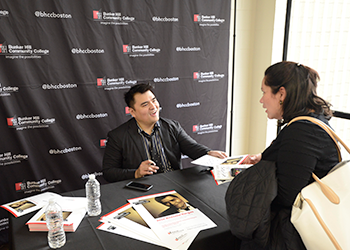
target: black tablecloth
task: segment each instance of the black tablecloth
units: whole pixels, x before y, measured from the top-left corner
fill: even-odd
[[[125,250],[132,249],[145,250],[152,249],[166,249],[162,247],[119,235],[96,229],[102,223],[98,221],[100,217],[126,204],[128,199],[151,194],[174,190],[186,198],[193,206],[197,208],[213,221],[218,227],[201,231],[191,245],[189,249],[193,250],[198,249],[202,250],[209,249],[234,249],[233,244],[233,238],[229,230],[229,226],[227,221],[224,197],[227,188],[227,184],[217,186],[209,172],[200,172],[205,168],[198,166],[188,169],[150,176],[136,180],[144,183],[153,184],[153,188],[146,192],[125,188],[125,184],[131,180],[101,185],[101,194],[102,212],[100,216],[92,217],[85,216],[75,233],[66,233],[67,242],[62,249],[83,249],[87,250],[91,249],[95,250],[102,249],[106,250],[115,249],[121,249]],[[16,250],[33,249],[37,250],[44,249],[49,249],[47,241],[47,232],[29,232],[28,227],[24,224],[36,213],[34,212],[27,215],[16,218],[10,215],[10,240],[12,249]],[[63,196],[85,197],[85,190],[81,189],[75,191],[64,193]]]

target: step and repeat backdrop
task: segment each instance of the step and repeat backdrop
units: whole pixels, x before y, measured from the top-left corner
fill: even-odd
[[[189,135],[199,142],[215,149],[225,150],[227,106],[230,14],[231,4],[229,0],[82,0],[78,1],[56,0],[1,0],[0,5],[0,156],[0,204],[47,191],[58,193],[83,188],[89,173],[95,173],[102,184],[106,183],[101,172],[107,132],[131,118],[123,99],[124,93],[133,85],[143,82],[151,83],[162,108],[160,116],[178,120]],[[8,214],[2,209],[0,213],[0,233],[8,228]],[[183,155],[183,167],[190,167],[190,159]]]

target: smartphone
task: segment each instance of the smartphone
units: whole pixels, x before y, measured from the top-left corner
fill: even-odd
[[[154,185],[148,184],[137,182],[132,181],[128,183],[127,182],[126,187],[139,190],[146,191],[150,190],[153,186]]]

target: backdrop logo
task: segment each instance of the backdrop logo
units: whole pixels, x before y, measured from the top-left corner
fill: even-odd
[[[42,118],[39,116],[30,116],[20,117],[15,116],[11,117],[7,117],[7,123],[9,128],[16,128],[16,130],[36,129],[39,128],[48,128],[49,126],[50,125],[55,123],[55,118]]]
[[[194,22],[200,22],[201,20],[200,21],[201,17],[200,19],[200,14],[194,14]]]
[[[15,190],[18,191],[22,191],[26,189],[26,184],[23,182],[18,182],[20,183],[15,183]]]
[[[79,147],[75,147],[60,149],[50,149],[49,152],[50,155],[60,155],[74,152],[79,151],[83,150],[82,149],[82,147],[78,146]]]
[[[108,113],[100,113],[96,114],[93,113],[89,114],[77,114],[76,117],[77,120],[92,119],[96,119],[108,117]]]
[[[131,88],[131,86],[136,84],[138,82],[135,80],[128,80],[123,77],[113,78],[109,78],[105,76],[103,77],[104,78],[100,77],[96,79],[96,84],[98,88],[102,88],[105,90],[122,90]]]
[[[39,59],[43,56],[49,55],[49,49],[35,48],[30,44],[22,45],[16,45],[8,44],[7,46],[6,42],[3,42],[0,46],[0,55],[5,55],[6,60],[7,59]]]
[[[153,80],[155,83],[158,82],[172,82],[179,81],[179,77],[175,76],[176,77],[158,77],[153,79]]]
[[[199,24],[199,26],[211,26],[211,27],[215,26],[219,26],[225,22],[225,19],[219,18],[214,15],[208,15],[198,14],[194,14],[194,22]]]
[[[106,79],[104,78],[97,78],[97,86],[100,87],[107,85],[106,84]]]
[[[0,53],[5,53],[6,55],[7,51],[7,45],[5,44],[0,44]]]
[[[47,190],[55,188],[57,185],[62,183],[62,181],[61,179],[55,180],[48,180],[44,178],[45,179],[37,180],[33,180],[29,181],[24,180],[21,182],[14,183],[15,189],[16,192],[31,193],[36,192],[40,192],[47,191]]]
[[[29,156],[25,154],[12,154],[12,152],[3,152],[5,153],[0,153],[0,166],[4,166],[11,165],[15,164],[20,163],[25,160],[29,160],[28,159]]]
[[[93,13],[93,19],[97,20],[101,20],[102,19],[102,15],[101,11],[97,10],[98,11],[94,10]]]
[[[156,56],[154,55],[161,52],[160,48],[154,48],[149,45],[131,45],[127,44],[129,45],[123,45],[123,53],[129,55],[129,57],[149,57]]]
[[[188,103],[180,103],[176,104],[176,108],[184,108],[193,107],[200,106],[200,102],[191,102],[193,103],[186,102]]]
[[[12,93],[17,92],[19,91],[19,87],[15,86],[2,86],[1,82],[0,85],[0,96],[10,96],[11,94]]]
[[[0,17],[8,17],[9,15],[9,11],[5,10],[0,10]]]
[[[193,79],[197,81],[202,83],[205,82],[210,82],[219,81],[226,76],[224,75],[226,74],[216,73],[213,71],[209,71],[207,72],[194,72],[193,75]]]
[[[126,106],[125,109],[125,113],[126,115],[130,115],[130,111],[128,106]]]
[[[176,51],[179,52],[194,52],[201,51],[201,48],[199,47],[191,47],[187,46],[189,47],[176,47]]]
[[[193,133],[202,134],[215,133],[219,132],[219,131],[222,127],[222,125],[215,125],[212,123],[208,123],[210,124],[199,124],[193,125],[192,129]]]
[[[107,143],[107,139],[100,139],[100,148],[105,148]]]
[[[47,90],[53,90],[70,89],[77,88],[78,86],[78,85],[74,83],[70,83],[62,84],[64,83],[52,84],[48,84],[44,83],[42,86],[42,89]]]
[[[82,175],[81,178],[83,180],[85,180],[89,178],[89,174],[94,174],[97,178],[97,176],[101,176],[104,174],[101,172],[96,172],[92,173],[87,173]]]
[[[103,54],[105,53],[104,49],[100,49],[98,48],[94,49],[88,48],[72,48],[71,50],[72,54]]]
[[[123,53],[130,53],[131,51],[131,46],[127,45],[123,45]]]
[[[52,12],[48,13],[44,11],[38,11],[38,10],[34,12],[34,15],[39,18],[44,18],[61,19],[71,19],[72,17],[72,15],[71,14],[63,13],[58,13]]]
[[[114,12],[98,10],[93,10],[93,19],[94,21],[98,21],[101,25],[127,25],[131,22],[135,21],[135,17],[131,16],[124,15],[120,12]]]
[[[162,22],[166,23],[173,22],[178,22],[179,20],[179,18],[177,17],[159,17],[153,16],[152,19],[153,22]]]

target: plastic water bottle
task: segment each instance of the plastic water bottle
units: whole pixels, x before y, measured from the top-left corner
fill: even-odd
[[[100,214],[101,212],[100,192],[100,184],[97,179],[96,179],[94,174],[90,174],[89,176],[89,180],[87,182],[85,186],[88,205],[88,215],[91,216],[96,216]]]
[[[48,243],[50,247],[50,248],[54,248],[54,249],[62,247],[66,242],[66,236],[63,227],[63,221],[62,210],[60,206],[53,200],[55,199],[50,199],[47,207],[45,212],[46,222],[48,229]]]

